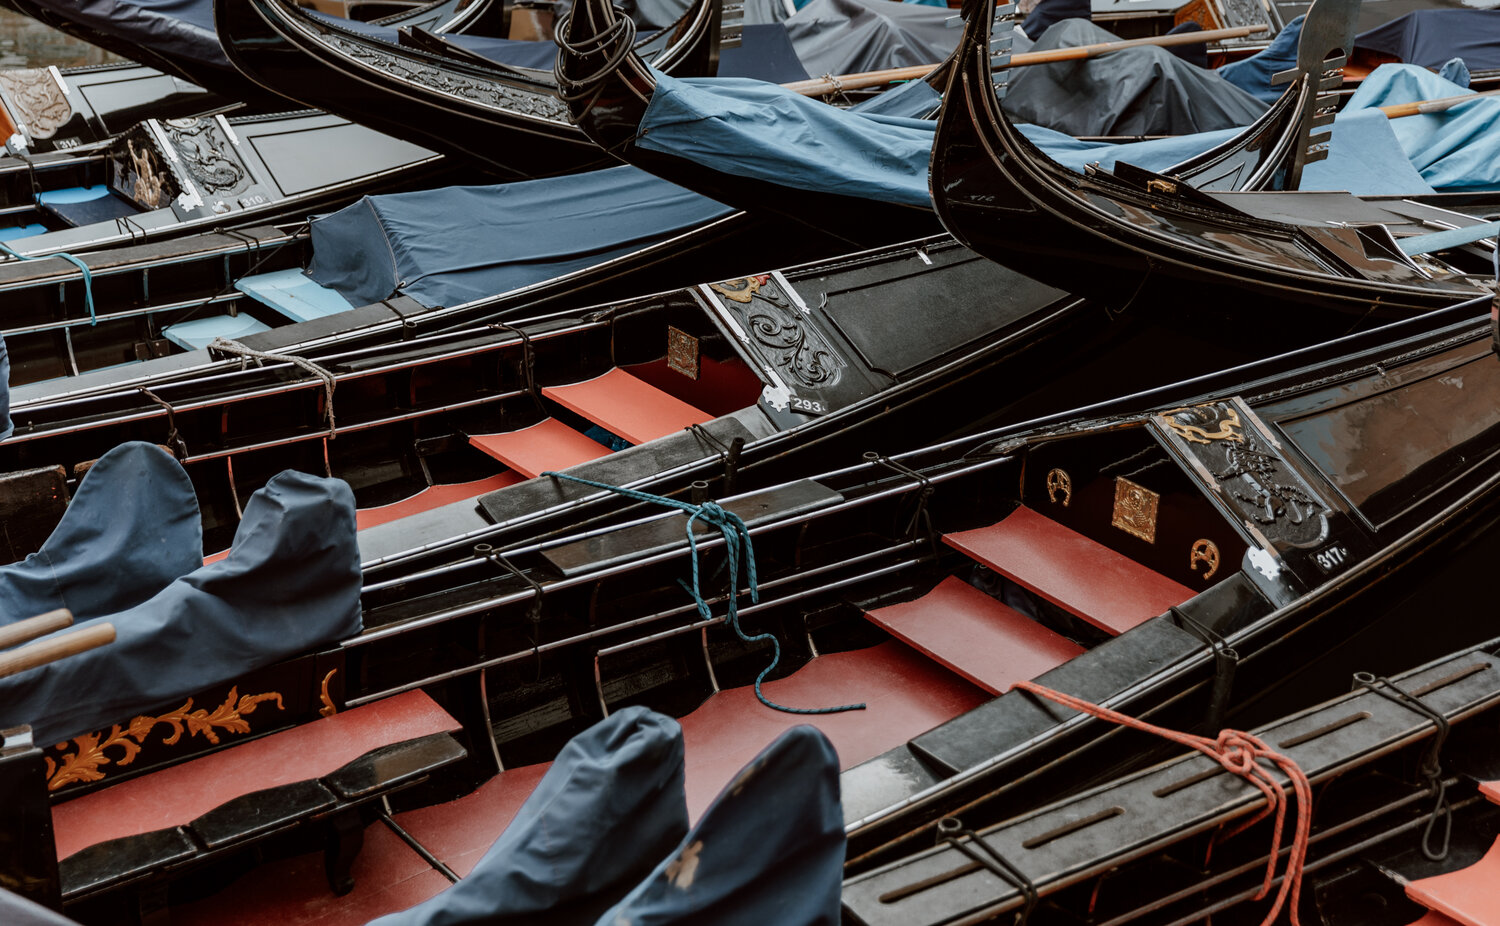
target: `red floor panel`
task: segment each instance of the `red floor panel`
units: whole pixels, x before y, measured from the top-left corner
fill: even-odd
[[[1118,634],[1192,597],[1196,592],[1024,506],[993,526],[944,536],[944,541],[1040,596],[1112,634]]]
[[[845,770],[977,706],[990,698],[986,693],[895,640],[864,650],[820,656],[791,676],[764,685],[766,697],[790,707],[822,707],[864,701],[868,709],[827,715],[793,715],[761,706],[750,687],[719,692],[682,721],[687,753],[686,781],[690,814],[696,818],[741,768],[783,731],[804,722],[822,730],[833,742]]]
[[[171,908],[172,926],[362,926],[371,919],[408,908],[440,892],[451,883],[381,823],[366,828],[364,846],[354,865],[355,889],[344,897],[335,896],[327,886],[321,853],[312,853],[259,866],[217,893],[201,900]]]
[[[508,471],[485,479],[462,483],[431,486],[403,500],[383,506],[360,509],[356,511],[357,529],[361,530],[434,509],[452,503],[474,498],[495,490],[524,481],[524,477],[515,471]]]
[[[1431,910],[1441,913],[1466,926],[1500,926],[1500,841],[1497,841],[1480,861],[1463,869],[1436,876],[1409,882],[1405,889],[1409,898]]]
[[[550,767],[550,762],[505,771],[465,797],[446,803],[399,814],[394,819],[425,847],[462,877],[466,876],[514,817]]]
[[[610,454],[609,449],[555,419],[548,418],[530,427],[512,432],[469,436],[471,444],[527,478],[533,478],[545,470],[560,470]]]
[[[378,747],[460,727],[457,722],[421,691],[413,691],[238,745],[107,788],[55,806],[52,814],[60,860],[94,843],[187,823],[236,796],[284,784],[317,778]],[[276,712],[274,701],[257,705],[256,714]],[[253,730],[257,717],[248,716]]]
[[[1459,926],[1457,921],[1441,913],[1434,911],[1430,911],[1417,920],[1407,926]]]
[[[1085,651],[1082,647],[955,577],[949,577],[921,599],[884,607],[868,613],[869,619],[906,643],[994,695],[1006,692],[1016,681],[1033,678]]]
[[[1490,802],[1500,804],[1500,781],[1487,781],[1480,783],[1478,790],[1481,795],[1487,798]]]
[[[632,444],[638,444],[679,431],[692,424],[706,423],[712,416],[672,396],[619,368],[615,368],[600,377],[571,385],[543,387],[544,395]]]

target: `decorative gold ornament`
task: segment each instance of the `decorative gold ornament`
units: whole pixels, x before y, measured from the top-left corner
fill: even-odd
[[[219,744],[219,734],[215,728],[225,733],[249,733],[251,725],[242,717],[254,712],[257,704],[274,699],[278,709],[284,709],[281,696],[278,692],[240,696],[236,687],[231,689],[224,703],[211,712],[205,709],[192,710],[193,698],[174,711],[156,717],[137,716],[125,728],[114,724],[109,733],[89,733],[74,738],[75,753],[61,755],[59,763],[46,756],[48,789],[55,791],[71,783],[97,781],[105,777],[102,767],[109,764],[124,766],[132,763],[156,726],[165,723],[172,728],[171,733],[159,742],[163,745],[175,745],[184,734],[201,735],[212,744]],[[123,753],[113,759],[105,750],[119,746]],[[65,741],[53,747],[60,751],[69,747]]]
[[[1191,547],[1189,570],[1196,572],[1199,563],[1207,564],[1207,569],[1203,576],[1206,581],[1216,574],[1220,564],[1220,553],[1215,543],[1207,539],[1198,539]]]
[[[1218,421],[1218,429],[1211,432],[1202,427],[1178,421],[1172,416],[1180,412],[1191,411],[1187,408],[1178,408],[1167,412],[1162,416],[1168,426],[1187,442],[1206,444],[1216,440],[1224,440],[1237,443],[1244,443],[1243,426],[1238,410],[1231,406],[1226,406],[1228,414]]]
[[[698,339],[673,326],[667,326],[667,362],[668,368],[693,380],[698,380],[700,371],[700,347]]]
[[[744,304],[749,304],[760,288],[769,282],[769,275],[758,275],[753,277],[742,278],[711,284],[710,288],[724,296],[729,300]]]
[[[320,694],[320,699],[323,705],[319,712],[322,717],[330,717],[337,714],[337,709],[329,693],[329,683],[339,669],[335,668],[329,671],[322,680]]]
[[[1071,499],[1071,479],[1067,472],[1059,468],[1053,468],[1048,473],[1046,479],[1046,485],[1049,501],[1056,504],[1057,498],[1057,493],[1061,492],[1063,496],[1062,503],[1064,507],[1068,507]]]
[[[1149,543],[1154,543],[1159,498],[1159,494],[1122,477],[1117,476],[1112,525]]]

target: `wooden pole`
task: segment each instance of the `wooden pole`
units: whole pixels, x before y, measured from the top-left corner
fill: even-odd
[[[1242,37],[1265,31],[1268,27],[1259,25],[1167,35],[1026,53],[1016,54],[1001,69],[1090,58],[1129,48],[1151,46],[1162,47],[1209,42]],[[863,89],[895,81],[915,80],[924,77],[940,65],[933,64],[912,66],[837,76],[824,77],[784,84],[786,88],[802,95],[816,96],[841,90]]]
[[[1480,98],[1500,95],[1500,89],[1449,97],[1419,101],[1380,107],[1381,111],[1389,118],[1399,118],[1421,114],[1441,112],[1463,103]]]
[[[68,609],[64,608],[47,612],[0,628],[0,649],[10,648],[67,627],[73,623],[73,616]]]
[[[112,623],[94,625],[32,643],[0,655],[0,679],[108,644],[115,640],[116,632]]]

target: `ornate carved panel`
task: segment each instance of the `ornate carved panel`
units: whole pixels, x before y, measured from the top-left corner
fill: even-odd
[[[232,144],[216,120],[199,118],[165,120],[161,124],[164,133],[189,177],[204,193],[216,196],[232,196],[245,191],[253,182],[235,152]]]
[[[177,182],[165,163],[153,140],[142,124],[134,128],[112,146],[110,161],[110,185],[119,193],[131,199],[143,209],[156,209],[167,205],[181,192]]]
[[[710,287],[719,297],[723,305],[741,318],[753,346],[790,384],[813,389],[828,389],[838,384],[846,364],[816,327],[807,323],[807,318],[782,291],[779,282],[768,274],[715,284]]]
[[[31,139],[43,140],[52,138],[58,130],[72,119],[74,111],[63,90],[48,68],[21,68],[17,69],[0,69],[0,90],[4,91],[11,114]]]

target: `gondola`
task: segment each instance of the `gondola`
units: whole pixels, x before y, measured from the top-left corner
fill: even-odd
[[[659,82],[651,69],[616,43],[604,45],[619,21],[608,2],[583,2],[569,20],[558,75],[567,87],[572,118],[600,145],[630,163],[720,201],[746,209],[774,213],[861,244],[877,243],[931,222],[931,200],[925,192],[903,188],[873,190],[890,172],[904,169],[885,165],[913,149],[924,158],[930,145],[921,129],[905,126],[889,139],[870,135],[881,127],[861,121],[847,123],[851,137],[827,143],[818,154],[862,164],[865,174],[835,190],[819,187],[819,178],[781,179],[810,171],[802,163],[770,164],[778,147],[793,151],[807,142],[792,135],[781,144],[754,136],[770,135],[762,117],[744,126],[745,139],[723,131],[723,140],[706,131],[693,138],[697,152],[680,154],[665,151],[660,142],[640,143],[651,128],[642,129]],[[1264,189],[1288,178],[1296,153],[1295,134],[1323,91],[1310,83],[1296,83],[1255,123],[1230,141],[1177,167],[1208,189]],[[824,119],[816,105],[789,94],[775,100],[773,89],[756,89],[758,106],[771,111],[783,105],[800,116],[806,104],[808,119]],[[695,115],[670,117],[698,128],[715,124],[709,101],[674,104]],[[735,172],[722,165],[740,144],[754,145],[757,162]],[[987,10],[970,15],[970,34],[987,47],[991,12]],[[1324,3],[1329,18],[1339,19],[1348,5]],[[1309,45],[1339,39],[1316,31],[1309,34]],[[859,151],[886,147],[881,159],[870,159]],[[1004,58],[1009,39],[996,39],[997,54]],[[723,121],[732,125],[741,115],[731,110]],[[568,48],[591,50],[586,53],[568,52]],[[916,182],[903,174],[907,188]],[[884,186],[901,187],[894,178]]]
[[[629,704],[647,704],[680,717],[703,738],[701,773],[744,761],[746,732],[813,720],[839,745],[853,866],[875,822],[957,812],[976,830],[1000,819],[1018,788],[1057,796],[1152,758],[1088,723],[1041,708],[1020,692],[989,697],[1023,677],[1180,728],[1221,721],[1245,726],[1344,687],[1343,661],[1386,675],[1489,636],[1461,606],[1468,588],[1450,580],[1489,558],[1495,505],[1493,389],[1498,377],[1487,324],[1465,307],[1069,414],[890,457],[877,453],[826,474],[719,497],[719,505],[747,521],[758,596],[742,598],[746,573],[724,565],[727,541],[706,527],[690,549],[681,511],[528,544],[475,548],[468,563],[365,585],[361,634],[194,694],[193,705],[293,691],[277,711],[268,706],[243,722],[260,735],[323,716],[425,704],[422,685],[448,709],[438,731],[458,741],[493,783],[438,817],[446,820],[525,792],[568,735]],[[32,754],[52,759],[57,792],[102,812],[115,785],[151,788],[151,771],[225,748],[198,735],[161,743],[147,732],[126,769],[99,763],[96,746],[113,735],[105,729]],[[1383,486],[1336,484],[1316,437],[1377,409],[1404,423],[1413,405],[1443,408],[1456,424],[1441,447],[1399,423],[1355,454],[1400,456]],[[175,851],[176,866],[210,862],[211,852],[126,831],[125,842],[72,858],[64,877],[75,904],[173,873],[139,861]],[[1110,616],[1051,598],[1010,570],[1057,553],[1062,567],[1123,579],[1115,608],[1143,584],[1159,587]],[[869,698],[870,711],[813,717],[772,713],[750,690],[770,659],[769,641],[738,642],[730,620],[778,638],[782,664],[765,697],[809,709]],[[207,904],[251,911],[306,902],[301,894],[275,899],[276,869]],[[433,773],[459,756],[446,741],[421,767],[402,743],[368,786],[384,790],[403,767]],[[1406,620],[1412,599],[1430,603],[1421,639],[1390,640],[1390,622]],[[1001,563],[986,538],[1028,523],[1019,556]],[[975,606],[1008,630],[1003,639],[954,628]],[[214,815],[215,831],[262,839],[244,816]],[[998,573],[1036,593],[1004,596],[1030,616],[1002,610]],[[1208,697],[1232,650],[1238,654],[1231,690]],[[426,839],[431,817],[415,811],[391,819]],[[705,613],[678,583],[696,564]],[[313,812],[302,805],[276,803],[287,826]],[[931,605],[947,616],[924,626],[919,613]],[[89,845],[75,816],[68,845]],[[912,723],[954,720],[913,737]],[[465,826],[463,841],[499,827]],[[284,793],[243,796],[242,808]],[[209,816],[189,828],[207,834]]]
[[[284,98],[273,95],[235,71],[215,33],[211,1],[197,0],[164,8],[148,3],[136,4],[131,0],[83,5],[55,0],[5,0],[6,5],[59,31],[108,50],[125,58],[182,78],[237,102],[254,102],[273,109],[284,106]],[[502,5],[496,0],[439,0],[384,19],[392,28],[405,23],[437,31],[498,28]]]
[[[993,260],[1021,265],[1040,279],[1069,284],[1116,307],[1144,300],[1210,301],[1253,313],[1268,300],[1301,302],[1359,315],[1391,309],[1420,311],[1479,294],[1490,271],[1488,259],[1458,247],[1424,255],[1402,239],[1443,228],[1482,226],[1477,216],[1424,204],[1374,200],[1336,193],[1215,193],[1196,189],[1189,179],[1119,165],[1113,173],[1097,169],[1081,176],[1050,161],[1011,124],[999,106],[988,50],[992,2],[974,7],[947,89],[931,164],[931,181],[943,223],[959,240]],[[1306,45],[1298,52],[1304,83],[1321,85],[1341,63],[1350,38],[1335,35],[1310,59]],[[1300,165],[1323,154],[1329,136],[1316,130],[1332,117],[1310,109],[1289,184],[1294,190]]]
[[[611,159],[568,122],[566,106],[550,73],[526,67],[511,67],[469,55],[439,54],[380,36],[315,17],[283,0],[259,0],[253,3],[219,2],[215,10],[219,29],[236,67],[271,90],[438,150],[462,152],[509,178],[545,176],[608,163]],[[723,16],[719,0],[698,0],[671,26],[643,41],[641,48],[661,69],[693,75],[714,74]],[[737,31],[737,21],[723,25]]]

